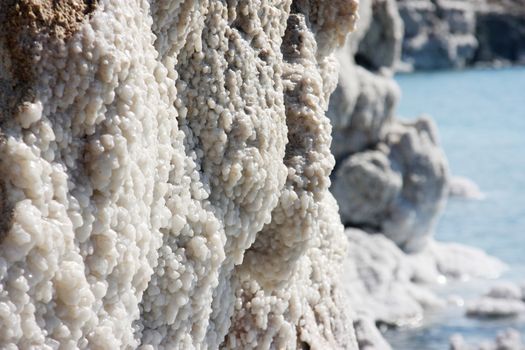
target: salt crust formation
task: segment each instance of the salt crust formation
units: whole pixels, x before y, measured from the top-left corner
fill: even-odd
[[[0,210],[0,348],[93,349],[288,348],[357,348],[354,334],[337,283],[347,244],[334,199],[328,191],[334,159],[330,152],[331,126],[324,113],[330,94],[337,84],[336,61],[331,54],[355,23],[357,2],[352,0],[230,0],[82,1],[62,2],[24,0],[2,2],[0,9]]]

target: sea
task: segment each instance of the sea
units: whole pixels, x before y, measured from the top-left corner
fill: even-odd
[[[438,126],[441,144],[447,156],[452,175],[465,177],[476,183],[484,194],[483,200],[450,199],[436,229],[435,236],[438,241],[457,242],[480,248],[506,263],[510,268],[497,280],[485,281],[479,280],[459,281],[442,288],[447,293],[454,293],[467,301],[488,291],[490,286],[506,280],[525,286],[525,68],[504,68],[405,74],[395,77],[403,92],[397,114],[403,119],[410,119],[424,114],[432,116]],[[466,342],[477,343],[493,339],[497,333],[509,328],[518,330],[525,342],[525,317],[490,319],[474,319],[465,317],[463,307],[451,306],[428,312],[423,322],[418,326],[387,331],[385,335],[395,350],[445,350],[449,348],[449,338],[455,334],[462,334]]]

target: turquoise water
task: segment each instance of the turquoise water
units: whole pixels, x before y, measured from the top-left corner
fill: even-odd
[[[438,125],[441,143],[447,155],[452,174],[464,176],[478,184],[486,198],[480,201],[450,200],[435,233],[438,240],[459,242],[478,247],[506,262],[511,267],[502,279],[525,283],[525,68],[513,68],[500,70],[476,70],[460,72],[420,73],[396,77],[404,94],[397,112],[400,116],[410,118],[425,113],[431,115]],[[418,328],[386,334],[395,349],[448,349],[448,337],[455,333],[464,333],[466,340],[479,340],[491,338],[499,331],[509,327],[517,328],[525,336],[525,322],[523,318],[479,321],[465,318],[461,310],[455,309],[429,314],[426,324]],[[470,293],[479,294],[485,292],[488,284],[470,282],[453,287],[460,289],[471,289]]]

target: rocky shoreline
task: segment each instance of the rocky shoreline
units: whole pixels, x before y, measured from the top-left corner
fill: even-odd
[[[454,181],[439,143],[437,128],[428,116],[409,122],[396,118],[396,107],[400,92],[392,76],[400,66],[416,69],[464,67],[479,53],[480,61],[507,59],[520,63],[522,51],[500,50],[490,28],[502,21],[513,25],[497,33],[520,32],[521,21],[507,21],[519,2],[466,1],[412,0],[360,0],[360,24],[345,43],[346,34],[356,28],[358,2],[353,0],[117,1],[71,1],[56,7],[52,1],[0,2],[0,183],[0,347],[5,349],[112,348],[167,349],[237,348],[320,349],[389,349],[376,325],[400,326],[420,322],[426,310],[444,303],[432,290],[433,284],[466,276],[495,277],[505,266],[481,251],[459,245],[438,243],[432,238],[433,228],[449,195],[479,195],[468,181]],[[471,308],[471,314],[504,313],[510,303],[520,303],[513,288],[497,291]],[[508,39],[511,46],[520,36]]]
[[[350,242],[343,279],[350,306],[359,321],[355,331],[361,349],[389,349],[375,325],[382,324],[393,328],[420,324],[427,310],[444,307],[448,303],[432,291],[438,283],[472,277],[497,278],[505,268],[501,262],[473,248],[436,242],[432,237],[435,224],[448,198],[453,196],[474,200],[482,200],[483,194],[476,185],[467,179],[451,175],[444,154],[440,148],[437,128],[430,117],[422,117],[410,122],[399,120],[396,116],[396,107],[401,93],[392,76],[401,67],[408,71],[458,68],[484,64],[497,65],[502,57],[509,57],[506,52],[501,52],[486,38],[478,35],[481,18],[481,11],[473,1],[392,1],[360,0],[360,20],[357,32],[350,36],[346,45],[337,55],[341,67],[338,87],[331,97],[328,113],[333,125],[332,151],[336,159],[336,165],[331,177],[331,190],[339,204],[341,219],[347,228],[345,232]],[[518,301],[486,299],[470,301],[466,309],[466,315],[491,317],[521,313],[522,304]],[[512,9],[506,4],[496,11],[493,4],[484,4],[484,13],[505,14]]]

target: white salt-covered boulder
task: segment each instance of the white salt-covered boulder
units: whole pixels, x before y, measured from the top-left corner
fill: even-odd
[[[505,299],[489,297],[483,297],[466,304],[466,315],[472,317],[490,318],[509,317],[513,317],[525,312],[525,304],[520,300]]]
[[[436,141],[435,127],[429,119],[421,119],[413,123],[391,123],[383,139],[373,150],[353,154],[340,163],[334,173],[332,191],[339,202],[343,223],[348,226],[369,227],[387,236],[406,251],[418,251],[423,249],[432,232],[439,213],[442,209],[446,198],[448,171],[446,160]]]
[[[70,1],[59,4],[32,0],[21,2],[3,1],[0,6],[0,348],[138,348],[150,349],[237,348],[356,347],[351,324],[338,292],[338,273],[346,245],[335,202],[328,191],[330,171],[334,164],[330,151],[330,124],[324,113],[337,80],[336,63],[331,53],[354,26],[357,1],[190,1]]]
[[[494,286],[480,298],[470,301],[466,306],[466,312],[469,317],[482,317],[491,318],[516,316],[525,313],[525,302],[524,302],[521,288],[517,285],[513,283],[508,282],[506,283],[500,283]]]
[[[358,153],[344,160],[337,169],[336,176],[332,190],[339,201],[340,212],[343,222],[357,225],[381,228],[381,224],[385,219],[385,215],[401,191],[403,182],[401,174],[393,170],[389,158],[382,152],[373,150]]]

